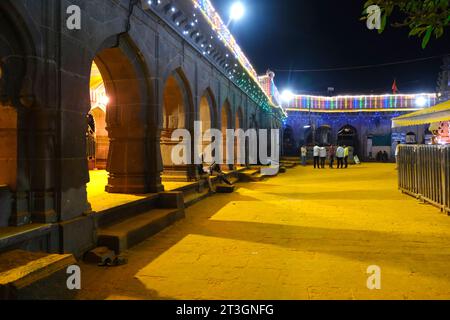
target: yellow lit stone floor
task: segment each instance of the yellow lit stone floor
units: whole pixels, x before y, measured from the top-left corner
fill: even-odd
[[[120,267],[106,268],[82,264],[83,289],[79,294],[79,299],[446,299],[450,298],[450,218],[432,206],[421,204],[416,200],[397,191],[395,165],[385,164],[366,164],[343,170],[315,170],[310,167],[290,169],[287,173],[260,183],[242,184],[235,194],[213,196],[187,209],[187,218],[128,251],[129,264]],[[367,290],[367,267],[375,264],[381,268],[381,290]]]
[[[140,200],[148,196],[149,195],[140,195],[118,194],[113,194],[105,192],[105,187],[108,182],[108,172],[104,170],[94,170],[89,172],[90,176],[90,181],[87,185],[88,200],[91,204],[92,210],[97,212],[132,202]],[[189,184],[184,182],[165,182],[164,185],[166,191],[171,191],[185,186]]]

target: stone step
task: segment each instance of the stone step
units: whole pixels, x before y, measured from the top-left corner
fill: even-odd
[[[97,233],[99,246],[105,246],[119,254],[131,247],[158,233],[175,222],[185,217],[184,209],[174,208],[170,209],[154,209],[150,211],[130,218],[112,225],[98,229]]]
[[[240,180],[246,182],[256,182],[261,181],[265,178],[262,174],[261,176],[261,169],[259,168],[253,168],[241,172],[239,173],[240,177]]]
[[[239,173],[242,175],[246,175],[248,176],[257,175],[259,172],[260,174],[260,169],[248,169]]]
[[[261,175],[263,174],[258,173],[257,175],[254,175],[250,178],[252,178],[252,181],[256,182],[264,180],[265,176]]]
[[[96,213],[97,226],[103,227],[128,218],[138,215],[142,213],[147,212],[157,207],[160,196],[159,194],[155,194],[140,200],[135,201],[119,206]]]
[[[204,186],[201,191],[196,190],[195,192],[191,192],[187,193],[184,194],[184,201],[185,207],[189,207],[210,196],[212,194],[207,186]]]
[[[282,161],[281,160],[280,165],[286,167],[284,168],[290,169],[295,167],[299,164],[298,163],[286,161]]]
[[[76,261],[72,254],[61,255],[57,254],[36,253],[20,250],[15,250],[0,254],[0,300],[66,300],[75,298],[76,290],[72,291],[67,286],[68,277],[72,275],[67,273],[69,266],[76,265]]]
[[[216,192],[219,193],[233,193],[235,191],[235,187],[233,184],[232,186],[224,184],[220,184],[216,186]]]

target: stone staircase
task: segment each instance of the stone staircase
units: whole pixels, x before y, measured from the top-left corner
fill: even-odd
[[[239,173],[240,177],[240,181],[245,182],[258,182],[263,180],[265,178],[264,177],[261,173],[261,172],[260,168],[249,168]]]
[[[183,193],[179,192],[166,192],[132,203],[99,214],[96,220],[97,226],[97,244],[101,247],[107,247],[118,254],[154,235],[181,219],[185,217]]]
[[[283,157],[280,162],[280,166],[286,168],[286,169],[290,169],[295,167],[300,164],[300,160],[298,158],[294,157]]]

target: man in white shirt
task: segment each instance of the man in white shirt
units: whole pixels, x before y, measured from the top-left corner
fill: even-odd
[[[320,147],[317,145],[315,145],[313,149],[314,163],[314,168],[316,168],[320,169]]]
[[[336,151],[337,164],[337,168],[343,168],[344,164],[345,149],[341,146],[339,146]]]
[[[302,146],[300,152],[301,150],[301,158],[302,166],[306,166],[307,156],[307,150],[306,146]]]
[[[325,167],[325,164],[327,156],[327,152],[326,147],[322,145],[320,148],[319,154],[320,156],[320,164],[322,169],[326,168]]]

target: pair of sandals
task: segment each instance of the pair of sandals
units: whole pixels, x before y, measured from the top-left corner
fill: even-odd
[[[106,258],[105,260],[98,264],[98,266],[103,267],[112,267],[124,265],[128,263],[128,261],[126,258],[117,256],[113,259],[109,258]]]

